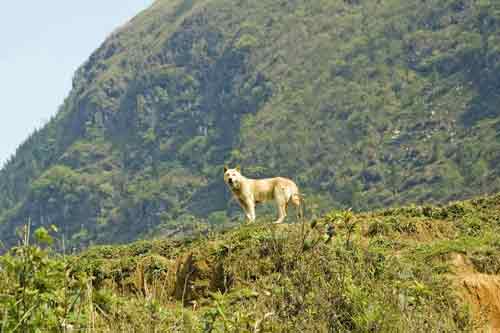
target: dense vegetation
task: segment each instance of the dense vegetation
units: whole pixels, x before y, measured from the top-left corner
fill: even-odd
[[[360,210],[412,202],[441,202],[500,190],[500,76],[500,3],[492,0],[439,0],[415,1],[321,0],[314,1],[240,0],[161,0],[112,34],[75,74],[72,91],[52,120],[32,135],[0,171],[0,238],[10,247],[16,240],[14,229],[30,220],[34,228],[56,224],[68,247],[78,247],[97,242],[122,242],[147,236],[194,233],[201,225],[226,223],[240,212],[223,187],[221,172],[223,163],[240,163],[248,176],[286,175],[297,180],[317,214],[327,207],[350,207]]]
[[[74,257],[53,252],[48,245],[63,241],[57,230],[41,228],[35,231],[36,244],[30,246],[26,235],[25,245],[14,248],[0,259],[0,322],[3,332],[20,330],[24,332],[339,332],[468,332],[474,329],[499,329],[500,304],[498,297],[500,285],[500,195],[463,202],[456,202],[445,207],[415,206],[354,215],[351,211],[333,211],[317,219],[295,224],[272,225],[264,222],[180,241],[168,240],[143,241],[127,245],[93,247]]]

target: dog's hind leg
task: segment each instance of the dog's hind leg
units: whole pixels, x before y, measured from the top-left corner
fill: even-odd
[[[278,216],[277,220],[274,223],[278,224],[283,222],[287,215],[287,201],[286,194],[283,189],[281,189],[277,187],[274,192],[275,200],[277,208]]]
[[[278,217],[276,221],[274,223],[278,224],[283,222],[287,215],[286,210],[286,204],[280,204],[282,203],[278,204],[277,205],[278,213]]]
[[[300,196],[300,194],[293,194],[290,200],[295,207],[297,216],[297,219],[299,219],[303,218],[303,211],[302,200]]]

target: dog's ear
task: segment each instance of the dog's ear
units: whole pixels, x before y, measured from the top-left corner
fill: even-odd
[[[237,165],[235,169],[236,171],[241,172],[241,168],[240,165]]]
[[[224,173],[226,173],[228,169],[228,168],[225,164],[224,166]]]

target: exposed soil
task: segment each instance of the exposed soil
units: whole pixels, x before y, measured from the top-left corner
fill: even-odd
[[[456,274],[454,278],[460,293],[464,301],[471,305],[474,315],[479,322],[484,324],[477,330],[481,332],[500,332],[500,276],[478,273],[475,271],[473,266],[467,258],[459,254],[455,254],[452,262]]]

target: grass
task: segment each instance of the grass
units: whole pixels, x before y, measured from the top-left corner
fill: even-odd
[[[75,256],[65,256],[53,252],[45,245],[19,247],[1,258],[1,277],[0,318],[6,330],[11,330],[21,323],[26,330],[63,331],[70,326],[77,331],[212,332],[293,332],[297,331],[338,332],[390,332],[395,331],[430,332],[472,331],[489,322],[481,322],[460,295],[462,291],[452,282],[458,279],[451,258],[458,253],[470,261],[475,272],[494,275],[500,271],[500,255],[499,216],[500,194],[440,207],[409,207],[355,215],[349,211],[335,211],[303,224],[273,225],[263,222],[183,240],[142,241],[126,245],[93,247]],[[33,272],[33,280],[23,280],[23,272]],[[32,263],[37,261],[49,263],[46,270]],[[53,321],[38,321],[40,311]],[[42,241],[47,238],[45,233],[36,232]],[[19,308],[19,302],[26,303],[24,308]]]

